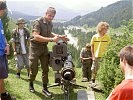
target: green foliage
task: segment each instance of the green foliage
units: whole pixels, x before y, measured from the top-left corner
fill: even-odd
[[[2,21],[4,29],[4,33],[6,37],[7,41],[9,41],[11,37],[10,33],[9,35],[10,32],[8,28],[9,24],[8,25],[9,19],[9,18],[6,13],[1,19],[2,19]]]
[[[71,53],[73,59],[72,59],[74,63],[75,67],[81,67],[80,58],[79,59],[80,55],[79,57],[80,53],[80,51],[76,49],[73,45],[68,45],[68,52]]]
[[[118,54],[121,48],[126,47],[124,46],[133,44],[133,30],[132,32],[133,28],[133,19],[129,21],[125,27],[122,35],[115,34],[111,36],[112,40],[112,42],[108,48],[107,52],[105,53],[103,58],[100,64],[100,68],[98,72],[98,78],[101,83],[102,84],[105,95],[106,96],[108,96],[110,92],[115,86],[121,82],[124,77],[123,73],[122,73],[120,68],[119,65],[119,59]]]
[[[69,33],[73,34],[71,35],[78,38],[78,42],[79,50],[82,50],[80,49],[84,47],[86,43],[90,43],[91,39],[94,34],[96,34],[96,32],[94,31],[85,32],[81,29],[78,29],[74,28],[76,29],[72,28],[74,29],[70,30],[69,29]],[[87,29],[86,28],[86,30],[87,30]]]
[[[65,34],[64,31],[63,27],[53,27],[53,32],[60,35],[64,35]]]

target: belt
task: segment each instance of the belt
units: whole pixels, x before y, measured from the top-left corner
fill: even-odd
[[[35,46],[39,47],[42,46],[47,46],[47,42],[43,43],[39,42],[33,42],[33,41],[29,44],[34,47]]]

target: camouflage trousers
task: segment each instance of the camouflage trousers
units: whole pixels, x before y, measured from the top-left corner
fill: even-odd
[[[86,64],[82,64],[82,76],[83,78],[87,78],[89,81],[91,78],[91,72],[92,74],[91,69],[92,63],[84,63]]]
[[[97,72],[99,68],[99,63],[101,59],[102,58],[95,58],[95,59],[92,64],[91,71],[92,69],[92,80],[95,80],[97,73]]]
[[[49,66],[48,68],[49,62],[49,58],[48,49],[46,45],[42,46],[30,47],[29,61],[30,69],[30,74],[29,81],[32,82],[34,81],[38,72],[39,66],[39,62],[40,60],[40,65],[42,66],[40,66],[42,70],[42,80],[43,84],[47,84],[49,80],[48,81],[48,76]]]

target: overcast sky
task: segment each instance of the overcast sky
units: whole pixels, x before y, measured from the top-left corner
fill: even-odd
[[[76,14],[83,15],[97,10],[101,8],[102,7],[106,7],[106,6],[121,0],[6,0],[7,2],[8,7],[13,11],[19,11],[27,14],[32,15],[36,13],[38,15],[42,15],[44,13],[44,9],[49,8],[47,7],[52,6],[56,8],[57,12],[57,14],[63,12],[67,12],[69,9],[69,14],[71,11],[76,13],[73,14]]]
[[[70,9],[76,10],[79,11],[91,11],[99,9],[100,7],[104,7],[117,1],[119,0],[49,0],[49,3],[51,1],[55,1],[55,4],[57,2],[66,7]]]
[[[17,1],[19,2],[24,1],[28,1],[26,2],[31,1],[33,2],[31,3],[38,2],[38,6],[37,4],[36,7],[40,8],[42,6],[40,5],[45,6],[47,6],[45,7],[50,6],[58,6],[60,3],[60,5],[65,7],[69,9],[71,9],[77,11],[84,11],[83,13],[95,10],[97,10],[101,7],[104,7],[115,2],[119,1],[120,0],[6,0],[7,2],[10,1]],[[14,7],[16,6],[14,3]],[[39,3],[40,1],[42,2],[40,3]],[[28,4],[31,5],[33,4]]]

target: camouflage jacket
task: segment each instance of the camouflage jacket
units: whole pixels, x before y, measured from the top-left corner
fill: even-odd
[[[83,47],[80,53],[80,57],[85,58],[87,58],[92,57],[91,50],[87,50],[84,48]],[[82,61],[81,59],[81,63],[85,64],[89,63],[87,64],[92,63],[92,59],[88,59],[90,60],[86,60]]]
[[[18,53],[16,54],[21,54],[22,52],[20,41],[20,37],[21,39],[20,34],[18,28],[14,28],[16,29],[13,29],[12,34],[12,42],[15,43],[15,51]],[[28,49],[30,37],[30,33],[28,29],[24,28],[23,27],[24,32],[24,36],[25,42],[26,52],[28,52]]]

